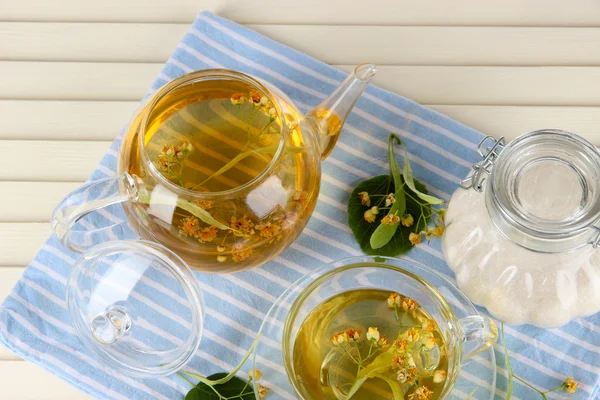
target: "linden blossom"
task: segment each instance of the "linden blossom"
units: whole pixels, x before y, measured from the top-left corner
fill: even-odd
[[[427,319],[420,325],[412,326],[403,331],[402,325],[397,335],[399,337],[390,345],[389,340],[380,333],[378,327],[368,327],[364,341],[361,330],[351,328],[333,334],[330,339],[332,345],[341,349],[344,355],[357,365],[357,376],[345,398],[351,398],[368,379],[386,377],[388,371],[395,371],[396,381],[389,378],[383,379],[387,382],[394,393],[402,394],[402,391],[413,391],[408,395],[408,399],[421,400],[430,400],[436,391],[424,384],[418,384],[419,380],[429,379],[433,378],[433,384],[441,384],[446,379],[446,370],[436,370],[433,375],[418,369],[413,357],[422,349],[430,351],[439,344],[433,334],[436,324],[432,319]],[[395,311],[398,322],[401,319],[399,312],[407,312],[414,313],[419,307],[419,303],[411,298],[392,292],[387,299],[387,305]]]
[[[431,206],[443,204],[442,200],[428,194],[424,186],[413,178],[412,170],[405,150],[405,160],[403,170],[396,161],[394,151],[395,143],[404,146],[397,134],[390,134],[388,145],[388,154],[390,169],[389,176],[380,176],[372,178],[360,183],[353,192],[348,204],[349,224],[363,251],[371,255],[379,255],[394,256],[407,251],[412,247],[420,243],[423,235],[428,241],[432,237],[441,237],[444,231],[444,222],[445,209],[435,209]],[[438,216],[432,228],[427,228],[434,214]],[[362,218],[358,220],[359,211]],[[369,239],[368,244],[365,239]]]

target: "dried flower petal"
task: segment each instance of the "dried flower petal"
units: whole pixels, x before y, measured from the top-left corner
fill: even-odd
[[[232,95],[230,99],[232,104],[236,105],[239,104],[244,104],[246,101],[246,99],[242,93],[239,93]]]
[[[243,217],[239,218],[232,216],[230,222],[229,226],[234,230],[234,236],[249,236],[255,232],[253,230],[254,224],[245,214]]]
[[[252,92],[251,92],[249,96],[249,100],[256,105],[260,105],[261,99],[262,96],[260,92],[254,91]]]
[[[193,200],[192,203],[204,209],[204,210],[208,210],[211,209],[214,204],[214,201],[204,200]]]
[[[414,224],[414,220],[413,216],[409,214],[406,214],[402,216],[401,221],[402,225],[406,227],[410,227]]]
[[[395,354],[392,359],[392,367],[395,368],[401,368],[405,366],[406,364],[406,355],[404,354]]]
[[[187,237],[190,236],[194,237],[198,234],[200,230],[199,225],[199,220],[193,216],[188,216],[190,217],[183,218],[179,226],[179,233],[183,236]]]
[[[436,346],[437,344],[437,340],[432,334],[428,334],[422,337],[422,343],[426,349],[430,350]]]
[[[393,308],[397,306],[400,306],[401,300],[401,296],[397,293],[393,293],[391,294],[390,294],[387,300],[388,306],[389,308]]]
[[[366,336],[367,340],[373,341],[374,342],[378,342],[380,339],[380,334],[377,327],[369,327]]]
[[[443,223],[445,219],[446,209],[444,208],[437,210],[437,219],[439,224],[441,224]]]
[[[417,369],[414,367],[408,367],[400,370],[397,374],[397,379],[402,383],[412,383],[415,379],[418,373]]]
[[[396,348],[398,352],[403,352],[407,350],[409,342],[405,339],[397,339],[394,343],[394,345]]]
[[[334,346],[340,345],[344,343],[348,342],[348,336],[346,332],[347,331],[343,331],[335,334],[331,336],[330,340]]]
[[[370,198],[368,192],[364,192],[364,191],[359,193],[360,198],[362,206],[363,205],[365,205],[370,207],[371,201],[370,203]]]
[[[427,234],[438,238],[442,236],[444,232],[444,226],[442,225],[438,225],[440,226],[437,226],[428,230]]]
[[[410,394],[408,397],[409,400],[430,400],[433,394],[433,393],[430,389],[425,386],[421,386],[416,389],[414,393]]]
[[[401,307],[406,311],[412,311],[416,310],[419,306],[418,302],[408,297],[404,297],[401,302]]]
[[[205,228],[197,234],[196,238],[197,237],[200,243],[204,243],[211,242],[216,238],[217,234],[217,229],[214,225],[209,227]]]
[[[409,236],[409,241],[414,245],[421,243],[421,235],[416,233],[411,232]]]
[[[436,327],[436,323],[435,322],[433,319],[428,319],[423,325],[423,329],[426,331],[432,332],[434,331]]]
[[[400,218],[395,214],[387,214],[381,221],[381,223],[384,225],[392,225],[397,224],[400,220]]]
[[[572,377],[568,377],[565,381],[561,387],[567,392],[573,394],[576,392],[578,384]]]
[[[361,330],[357,330],[351,328],[346,330],[346,334],[349,341],[353,341],[355,342],[359,340],[361,338],[362,332]]]
[[[363,216],[365,221],[369,223],[371,223],[375,221],[376,217],[372,212],[370,209],[366,211],[365,211]]]
[[[260,398],[261,399],[265,397],[268,393],[270,389],[258,383],[257,384],[257,392]]]
[[[414,328],[411,328],[405,332],[406,340],[409,342],[414,342],[419,339],[419,332],[418,330]]]
[[[439,383],[443,382],[446,378],[447,373],[443,370],[437,370],[434,372],[433,381],[435,383]]]
[[[254,227],[259,231],[260,236],[264,238],[270,238],[278,234],[280,230],[280,226],[278,224],[268,221],[270,222],[268,222],[264,224],[259,224]]]
[[[237,243],[233,246],[232,251],[232,257],[233,261],[237,262],[245,260],[252,255],[253,251],[252,248],[248,247],[245,243]]]
[[[396,199],[394,194],[393,193],[389,193],[385,200],[385,205],[386,207],[390,207],[391,205],[395,203]]]
[[[381,335],[380,334],[380,338],[376,343],[378,347],[384,347],[389,345],[389,341],[388,340],[385,336]]]
[[[261,379],[262,375],[261,371],[257,369],[253,369],[248,372],[248,376],[249,378],[254,380],[257,381]]]
[[[297,190],[293,195],[291,200],[290,203],[291,206],[295,206],[298,211],[302,210],[305,206],[307,203],[308,196],[307,192]]]

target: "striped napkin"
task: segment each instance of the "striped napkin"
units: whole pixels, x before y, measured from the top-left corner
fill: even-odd
[[[249,348],[265,314],[278,295],[303,274],[326,262],[361,254],[347,226],[345,206],[351,189],[362,179],[387,173],[386,153],[388,132],[399,132],[410,151],[415,175],[429,186],[434,194],[448,200],[477,157],[475,149],[483,135],[405,98],[370,85],[348,119],[337,147],[323,165],[323,178],[320,199],[310,223],[295,243],[278,258],[259,268],[241,273],[217,276],[198,274],[208,310],[201,348],[186,368],[205,374],[231,369]],[[96,398],[133,399],[181,399],[190,387],[176,375],[159,379],[131,379],[106,368],[80,342],[71,326],[65,302],[65,284],[72,265],[79,255],[64,250],[55,239],[49,238],[0,309],[0,340],[21,357],[40,365]],[[149,94],[176,77],[194,70],[219,67],[239,70],[273,83],[285,92],[306,111],[327,96],[346,77],[345,73],[232,22],[208,13],[200,13],[152,86]],[[575,399],[600,399],[600,314],[584,319],[579,319],[559,329],[544,330],[530,326],[506,327],[506,336],[514,370],[522,377],[544,389],[556,388],[569,375],[580,383]],[[438,240],[416,247],[409,255],[453,280],[453,275],[444,260]],[[491,391],[503,399],[508,385],[501,347],[495,347],[498,368],[496,388],[482,381],[477,371],[468,378],[480,386],[474,398],[489,398]],[[114,175],[119,137],[91,176],[92,180]],[[513,399],[537,399],[539,395],[515,380]],[[293,398],[290,393],[269,393],[274,398]],[[124,228],[122,238],[135,238],[135,232]],[[119,220],[124,218],[121,210],[116,209],[110,219]],[[547,394],[550,399],[564,398],[564,391]],[[163,318],[165,323],[173,323],[166,314]]]

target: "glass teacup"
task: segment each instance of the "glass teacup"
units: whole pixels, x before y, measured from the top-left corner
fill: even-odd
[[[253,367],[261,371],[262,376],[258,383],[271,389],[272,397],[311,399],[346,399],[350,388],[333,390],[331,370],[325,371],[324,363],[307,363],[299,365],[295,359],[299,354],[296,346],[302,324],[318,306],[340,294],[358,290],[376,290],[391,294],[398,293],[404,298],[415,300],[428,317],[434,320],[439,332],[446,364],[444,377],[433,390],[435,399],[464,398],[476,388],[478,398],[492,398],[495,390],[495,360],[493,350],[489,347],[497,340],[498,332],[493,320],[479,314],[473,304],[448,280],[430,268],[404,258],[354,257],[323,266],[299,279],[280,297],[267,316],[261,328],[261,336],[254,352]],[[321,336],[301,343],[313,343],[305,352],[321,351],[323,354],[341,348],[323,345],[335,333],[317,329]],[[374,389],[370,396],[368,388],[354,393],[357,398],[392,398],[391,390],[386,394]],[[398,383],[406,396],[418,388],[402,381],[400,375]],[[361,330],[361,340],[369,340],[369,336],[365,337],[369,326],[352,326]],[[317,377],[313,383],[307,380],[306,368],[312,368],[313,375]],[[391,337],[381,352],[394,345],[395,337]],[[384,296],[382,308],[388,307]],[[353,341],[347,336],[344,340]]]

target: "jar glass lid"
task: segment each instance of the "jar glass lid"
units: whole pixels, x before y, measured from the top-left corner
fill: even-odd
[[[494,221],[503,233],[519,243],[538,251],[564,251],[571,250],[591,242],[598,232],[589,228],[595,226],[600,218],[600,153],[593,145],[577,135],[558,130],[540,130],[523,135],[508,144],[500,154],[494,164],[491,179],[492,190],[488,191],[488,208],[499,216]]]
[[[191,271],[184,261],[171,251],[158,244],[144,241],[114,241],[95,246],[83,255],[74,266],[67,288],[67,301],[72,321],[82,341],[110,367],[123,373],[137,377],[163,376],[176,372],[196,353],[202,336],[203,308],[202,294]]]

